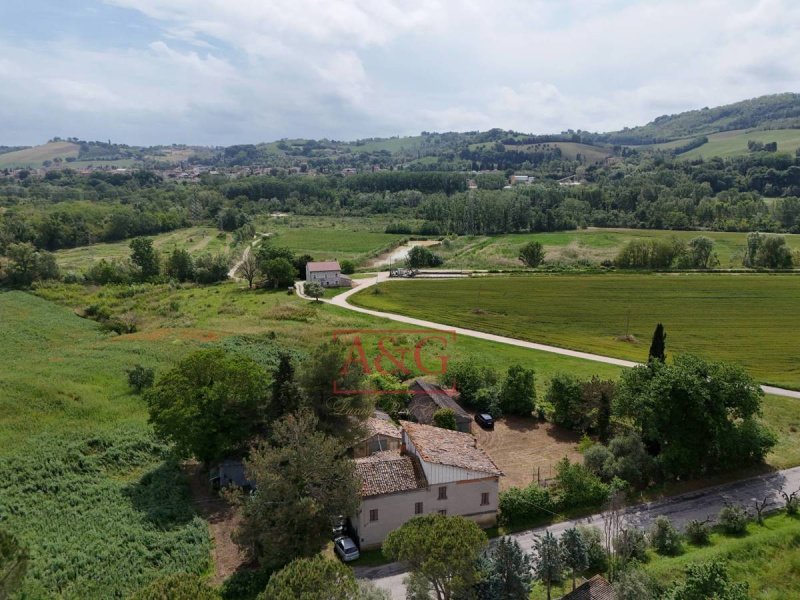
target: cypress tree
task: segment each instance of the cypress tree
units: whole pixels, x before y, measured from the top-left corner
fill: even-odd
[[[665,363],[666,357],[665,351],[666,349],[666,334],[662,324],[658,323],[655,329],[649,351],[649,356],[648,361],[654,360],[658,360]]]

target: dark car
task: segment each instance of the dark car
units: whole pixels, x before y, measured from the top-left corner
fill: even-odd
[[[489,414],[485,413],[477,413],[474,419],[479,425],[485,429],[494,429],[494,421],[493,417]]]

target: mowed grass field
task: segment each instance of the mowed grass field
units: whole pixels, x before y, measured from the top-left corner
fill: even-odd
[[[378,296],[372,288],[350,298],[359,306],[417,317],[437,322],[617,357],[640,361],[646,360],[653,329],[659,321],[666,326],[668,350],[673,353],[692,352],[710,358],[741,363],[758,381],[800,389],[800,349],[795,335],[800,328],[800,278],[793,275],[636,274],[608,275],[541,275],[522,277],[489,277],[444,281],[399,281],[382,284]],[[636,342],[621,340],[624,335],[632,335]]]
[[[664,239],[676,238],[685,242],[701,235],[714,239],[714,250],[718,255],[720,268],[742,268],[742,255],[746,247],[746,233],[623,229],[607,229],[590,228],[564,232],[507,234],[493,236],[462,236],[436,248],[435,251],[443,256],[446,268],[503,269],[524,268],[518,258],[520,247],[531,241],[538,241],[544,245],[546,253],[545,264],[597,264],[605,260],[613,260],[624,245],[631,240]],[[786,243],[793,249],[800,249],[800,235],[785,234]]]
[[[230,250],[233,241],[231,233],[221,232],[217,229],[212,227],[190,227],[148,237],[153,240],[154,247],[164,253],[168,253],[177,248],[187,250],[193,255],[222,252]],[[113,243],[102,243],[56,251],[56,260],[60,268],[64,271],[82,272],[89,268],[92,264],[102,259],[109,260],[129,258],[130,254],[130,239]]]
[[[53,142],[46,144],[13,152],[0,154],[0,168],[6,168],[41,167],[44,161],[59,158],[65,159],[69,157],[77,157],[80,149],[78,145],[71,142]],[[71,164],[63,163],[67,166],[71,166]]]
[[[765,518],[764,525],[749,524],[746,536],[730,536],[717,532],[712,533],[709,545],[701,547],[685,544],[683,554],[675,557],[665,557],[648,550],[648,561],[641,567],[663,585],[668,586],[684,580],[684,570],[688,564],[701,562],[726,563],[731,581],[748,583],[749,597],[761,600],[786,600],[800,597],[800,579],[796,576],[800,569],[800,554],[797,550],[800,540],[800,519],[779,514]],[[571,579],[553,587],[553,597],[557,598],[571,591]],[[531,596],[531,600],[543,600],[547,596],[542,584],[537,584]]]
[[[707,136],[709,141],[701,146],[679,155],[681,159],[741,156],[749,153],[747,145],[749,140],[757,141],[762,143],[777,142],[779,152],[785,152],[793,155],[800,146],[800,129],[778,129],[774,130],[737,130],[718,133]]]

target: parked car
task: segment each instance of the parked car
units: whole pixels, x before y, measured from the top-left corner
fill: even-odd
[[[334,542],[334,551],[344,563],[358,559],[360,555],[359,549],[351,538],[346,536],[339,536]]]
[[[335,540],[341,537],[346,536],[347,530],[347,523],[345,517],[339,515],[331,519],[332,527],[332,539]]]
[[[490,430],[494,428],[494,419],[490,414],[486,413],[477,413],[474,419],[479,425],[485,429],[490,429]]]

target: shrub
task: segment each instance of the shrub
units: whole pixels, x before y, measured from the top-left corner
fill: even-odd
[[[127,370],[128,382],[130,387],[138,394],[142,393],[142,391],[153,386],[155,374],[154,369],[137,364],[132,368]]]
[[[621,530],[613,541],[614,549],[618,559],[622,565],[624,565],[634,560],[640,562],[647,562],[647,541],[645,533],[639,529],[635,528],[626,528]]]
[[[659,516],[655,521],[650,530],[649,535],[649,540],[652,547],[660,554],[670,556],[674,556],[680,554],[682,550],[682,543],[680,534],[676,529],[668,518],[664,516]]]
[[[457,430],[457,424],[454,411],[449,408],[444,408],[436,411],[433,416],[433,421],[436,427],[451,430]]]
[[[745,533],[748,520],[748,514],[745,508],[739,505],[726,505],[720,512],[718,516],[718,523],[724,532],[730,535],[740,535]]]
[[[604,483],[594,474],[581,464],[575,463],[570,463],[569,459],[565,458],[558,462],[557,469],[555,493],[559,507],[563,509],[582,507],[600,506],[607,500],[610,492],[610,486]]]
[[[692,544],[699,546],[705,545],[709,542],[710,532],[710,528],[707,522],[694,519],[687,523],[685,534],[688,541]]]
[[[131,596],[130,600],[220,600],[221,596],[219,592],[206,584],[200,576],[186,573],[167,575],[159,578],[146,587]]]
[[[584,450],[584,466],[592,473],[604,480],[610,479],[606,466],[614,462],[614,457],[610,450],[605,446],[601,444],[594,444]]]
[[[500,517],[503,522],[510,525],[530,521],[537,518],[549,516],[555,512],[556,507],[548,490],[534,483],[525,488],[519,488],[513,487],[500,493],[499,500]]]
[[[614,600],[658,600],[661,596],[661,591],[655,579],[649,574],[641,568],[630,568],[623,571],[613,585],[614,589]]]
[[[353,274],[355,271],[355,264],[350,260],[342,260],[340,264],[342,274]]]

